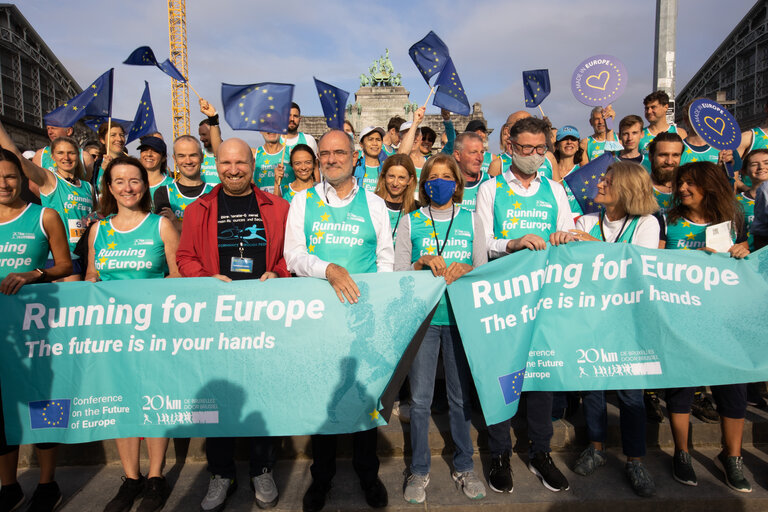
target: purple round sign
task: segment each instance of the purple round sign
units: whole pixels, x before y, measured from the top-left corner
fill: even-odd
[[[741,130],[736,120],[722,105],[706,98],[699,98],[692,102],[689,109],[689,119],[690,125],[701,138],[712,147],[718,150],[736,150],[741,142]]]
[[[571,85],[572,91],[577,100],[584,104],[591,106],[607,106],[623,93],[627,80],[627,74],[625,66],[617,58],[610,55],[595,55],[581,62],[574,71]]]

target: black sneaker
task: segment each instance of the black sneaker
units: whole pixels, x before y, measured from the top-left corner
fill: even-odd
[[[540,478],[543,485],[548,489],[554,492],[569,489],[569,483],[565,477],[555,465],[549,453],[540,452],[536,452],[529,461],[529,469],[532,473]]]
[[[103,512],[126,512],[130,510],[135,500],[144,490],[146,483],[146,479],[142,476],[138,479],[131,479],[123,476],[123,483],[120,487],[117,494],[106,506]]]
[[[692,414],[703,422],[712,423],[719,423],[720,417],[707,396],[703,393],[698,392],[694,395],[694,399],[692,403],[691,410]]]
[[[171,490],[169,485],[164,477],[151,477],[146,482],[146,491],[138,508],[137,512],[156,512],[162,508],[170,494]]]
[[[10,512],[18,509],[24,503],[24,495],[19,483],[13,483],[15,484],[3,485],[0,489],[0,512]]]
[[[768,405],[765,400],[762,396],[758,387],[758,383],[751,383],[747,385],[747,404],[751,406],[756,407],[760,409],[766,409]]]
[[[361,487],[364,491],[365,499],[368,505],[372,508],[383,508],[387,506],[388,502],[388,494],[386,488],[381,480],[377,477],[374,481],[364,484],[361,481]]]
[[[38,485],[33,495],[27,512],[52,512],[62,503],[62,495],[56,481],[52,482]]]
[[[692,465],[690,453],[679,450],[675,452],[673,462],[673,478],[677,481],[683,484],[693,486],[697,486],[697,478]]]
[[[488,478],[488,482],[491,489],[498,493],[508,492],[513,493],[513,477],[508,454],[505,453],[500,456],[492,458]]]
[[[664,423],[664,414],[660,404],[659,396],[654,392],[644,392],[644,402],[646,413],[647,421],[653,423]]]
[[[324,508],[327,495],[331,488],[330,484],[326,484],[313,479],[312,483],[306,492],[303,498],[303,512],[318,512]]]

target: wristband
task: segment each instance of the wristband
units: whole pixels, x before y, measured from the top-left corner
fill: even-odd
[[[218,113],[213,116],[209,116],[207,119],[209,125],[212,126],[218,126],[219,124],[219,117]]]

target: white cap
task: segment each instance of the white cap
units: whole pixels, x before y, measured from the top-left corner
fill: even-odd
[[[367,135],[373,132],[378,132],[382,138],[384,137],[385,133],[386,133],[384,129],[380,127],[368,126],[363,129],[360,134],[359,139],[361,141]]]
[[[29,160],[32,160],[35,155],[35,151],[31,150],[27,150],[29,151],[26,151],[21,155],[25,158]]]
[[[400,132],[404,132],[408,130],[412,125],[413,124],[412,121],[407,121],[403,123],[402,123],[400,127]]]

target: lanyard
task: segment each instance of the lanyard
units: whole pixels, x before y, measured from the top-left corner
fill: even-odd
[[[398,215],[394,226],[392,232],[392,236],[394,239],[399,222],[401,218],[403,206],[403,203],[400,203],[400,207],[398,211]]]
[[[452,204],[452,214],[450,222],[447,230],[445,236],[442,248],[440,247],[439,242],[438,236],[435,227],[435,222],[432,216],[431,203],[428,207],[430,219],[432,223],[433,232],[435,240],[436,240],[438,257],[439,255],[440,257],[446,245],[451,229],[455,214],[455,206],[456,205]]]
[[[605,235],[603,228],[603,222],[605,217],[605,213],[601,211],[599,219],[599,224],[601,236],[603,241],[607,241]],[[627,221],[630,215],[626,215],[623,222],[618,234],[612,242],[613,243],[617,242],[623,233],[626,226]]]
[[[244,250],[244,243],[243,230],[238,230],[239,247],[238,245],[241,260],[243,258]],[[248,206],[245,215],[245,220],[246,226],[248,221],[248,215],[251,211],[253,200],[255,193],[251,189],[251,194],[249,200]],[[226,200],[226,194],[224,194],[224,201],[220,201],[224,205],[227,214],[230,218],[230,222],[232,222],[232,214],[228,204]]]

